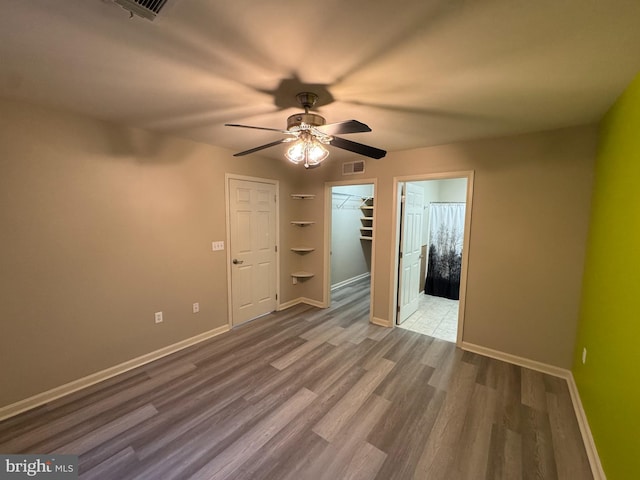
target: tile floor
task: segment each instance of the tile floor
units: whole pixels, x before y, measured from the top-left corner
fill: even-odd
[[[459,301],[455,300],[432,296],[421,293],[419,309],[398,327],[452,342],[456,341],[458,321],[458,309]]]

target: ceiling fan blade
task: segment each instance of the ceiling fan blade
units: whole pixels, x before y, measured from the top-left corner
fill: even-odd
[[[258,151],[290,141],[290,139],[286,138],[256,147],[251,149],[234,154],[233,156],[242,156],[253,153]]]
[[[387,152],[383,150],[370,146],[348,140],[338,137],[333,137],[333,140],[331,140],[330,145],[360,154],[369,157],[376,159],[379,159],[385,156]]]
[[[293,133],[286,130],[263,127],[251,126],[239,124],[232,124],[226,123],[225,126],[238,127],[243,128],[254,129],[270,131],[273,131],[285,134],[291,134]]]
[[[371,128],[367,125],[356,120],[348,120],[346,121],[327,124],[316,127],[316,129],[323,133],[330,135],[345,134],[366,132],[370,132]]]

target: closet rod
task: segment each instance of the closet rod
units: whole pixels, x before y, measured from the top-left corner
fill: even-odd
[[[424,205],[422,210],[426,210],[431,204],[440,204],[459,205],[466,205],[466,202],[429,202],[429,203]]]
[[[362,201],[362,196],[360,195],[350,194],[339,192],[332,192],[332,195],[339,195],[347,197],[342,201],[342,203],[336,207],[338,208],[336,209],[341,209],[347,202],[353,198],[356,198],[360,200],[358,201]]]

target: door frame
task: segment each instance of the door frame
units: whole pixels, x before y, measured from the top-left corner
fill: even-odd
[[[399,261],[400,233],[399,228],[400,222],[399,211],[401,204],[399,183],[466,178],[467,182],[465,221],[463,241],[463,252],[460,285],[460,296],[458,314],[458,323],[456,345],[461,346],[464,328],[464,320],[466,300],[468,264],[470,248],[470,238],[474,177],[474,170],[468,170],[405,176],[393,177],[393,197],[392,220],[391,225],[395,225],[395,236],[392,240],[391,267],[394,277],[391,287],[390,296],[392,300],[390,307],[389,316],[393,328],[397,327],[397,313],[399,280],[398,275]]]
[[[276,197],[275,206],[275,230],[277,251],[276,252],[276,272],[275,276],[276,288],[276,311],[279,310],[281,297],[280,292],[280,219],[280,205],[279,182],[278,180],[255,177],[229,173],[225,173],[225,203],[226,239],[226,259],[227,291],[227,302],[228,324],[230,329],[233,328],[233,308],[232,285],[231,253],[230,206],[230,180],[236,180],[251,181],[251,182],[267,184],[275,186]]]
[[[377,178],[369,178],[365,179],[359,179],[325,182],[324,193],[325,201],[324,210],[324,237],[323,300],[324,309],[330,307],[331,271],[331,254],[332,226],[332,189],[334,186],[367,185],[373,185],[374,206],[376,196],[378,191]],[[373,226],[371,252],[370,293],[370,301],[369,322],[372,323],[373,317],[373,311],[375,267],[376,243],[377,211],[374,207],[372,226]]]

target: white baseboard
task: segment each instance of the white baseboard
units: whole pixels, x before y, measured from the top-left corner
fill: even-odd
[[[301,297],[300,299],[302,304],[303,303],[319,308],[327,308],[327,305],[320,301],[315,300],[305,297]]]
[[[334,284],[330,286],[332,291],[339,288],[349,285],[358,281],[365,278],[370,277],[370,272],[365,273]]]
[[[316,307],[321,308],[328,308],[323,302],[315,300],[305,297],[300,297],[281,304],[278,306],[277,310],[280,311],[287,309],[300,304],[305,304]]]
[[[302,303],[301,297],[298,297],[298,298],[279,304],[277,308],[277,311],[282,311]]]
[[[380,326],[389,328],[392,327],[391,321],[389,320],[383,319],[376,317],[371,317],[370,322],[373,324]]]
[[[593,475],[595,480],[606,480],[595,444],[588,422],[572,372],[569,370],[492,349],[463,341],[460,345],[461,349],[527,368],[554,376],[562,378],[567,381],[572,402],[585,448]]]
[[[606,476],[602,467],[597,450],[588,421],[587,417],[582,404],[578,388],[572,373],[570,371],[567,380],[569,390],[580,429],[591,468],[595,480],[606,480]]]
[[[228,331],[230,326],[226,325],[208,331],[133,359],[49,390],[0,408],[0,421],[80,390],[166,356]]]
[[[464,350],[479,354],[496,359],[544,373],[554,376],[566,379],[572,374],[569,370],[547,364],[533,360],[521,357],[496,350],[467,342],[462,341],[459,346]]]

